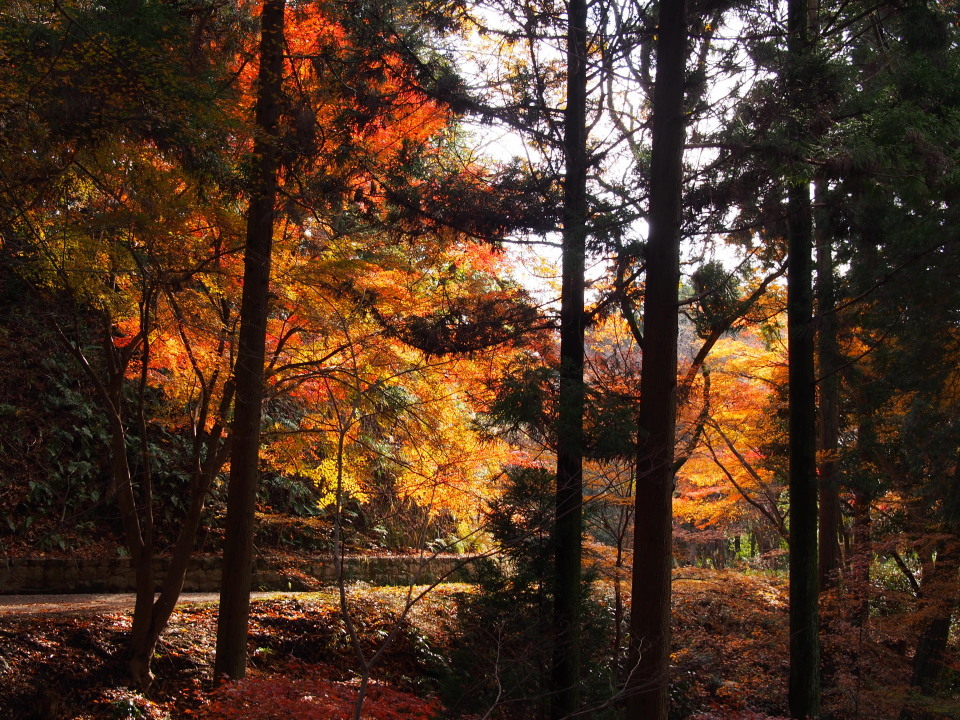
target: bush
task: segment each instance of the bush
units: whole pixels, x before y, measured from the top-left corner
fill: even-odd
[[[554,476],[542,469],[512,468],[507,472],[505,492],[490,507],[487,518],[491,536],[503,552],[497,557],[477,563],[477,593],[461,596],[458,603],[458,632],[451,658],[451,668],[443,689],[445,703],[455,712],[478,712],[494,708],[493,718],[539,718],[548,715],[548,696],[553,647],[552,609],[553,541],[550,531],[553,524]],[[612,614],[591,591],[592,583],[588,577],[583,584],[582,630],[583,704],[598,708],[617,691],[617,670],[611,640],[614,636]],[[588,715],[592,718],[610,717],[609,711],[595,710]]]

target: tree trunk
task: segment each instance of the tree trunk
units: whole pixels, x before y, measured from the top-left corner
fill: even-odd
[[[582,487],[584,388],[584,285],[587,208],[586,184],[587,170],[586,143],[586,32],[587,0],[569,0],[567,62],[568,81],[564,132],[565,166],[560,334],[560,380],[557,431],[557,481],[556,494],[554,620],[555,643],[551,679],[551,718],[558,719],[576,713],[579,704],[580,648],[579,636],[582,552]]]
[[[924,568],[921,590],[923,602],[929,617],[921,633],[914,658],[911,686],[925,696],[934,696],[939,689],[947,663],[947,648],[951,623],[960,598],[957,575],[960,570],[960,493],[960,457],[958,457],[952,474],[948,479],[942,511],[943,515],[943,528],[952,536],[938,542],[935,562],[931,569]],[[913,710],[908,704],[901,713],[900,720],[912,720],[925,718],[924,712]]]
[[[819,415],[818,444],[820,453],[819,474],[820,501],[819,506],[819,582],[821,591],[839,585],[841,565],[840,533],[842,520],[839,487],[839,473],[836,455],[839,445],[840,353],[838,341],[838,321],[836,311],[833,255],[829,233],[818,222],[817,233],[817,286],[819,325],[817,354],[819,362]],[[817,198],[822,196],[821,185],[817,184]]]
[[[672,551],[672,504],[676,417],[679,257],[684,135],[684,82],[687,47],[686,0],[664,0],[660,3],[656,77],[653,98],[650,208],[644,304],[644,346],[638,417],[637,470],[635,513],[630,652],[630,672],[626,684],[628,720],[667,720],[668,704]]]
[[[228,494],[214,678],[242,678],[245,674],[253,541],[253,527],[258,471],[270,267],[277,185],[279,150],[277,140],[283,65],[284,0],[264,0],[261,21],[260,63],[255,125],[257,133],[254,148],[254,180],[248,212],[239,341],[234,377],[236,402],[232,427],[231,473]]]
[[[790,256],[791,271],[788,289],[790,470],[789,475],[790,517],[790,616],[791,638],[790,707],[793,718],[819,717],[818,569],[817,534],[818,530],[813,353],[813,335],[810,321],[809,244],[804,248],[803,220],[803,196],[807,191],[806,186],[790,190],[791,219]]]
[[[136,596],[128,650],[127,668],[131,680],[137,688],[145,689],[151,685],[153,680],[151,664],[156,642],[152,628],[152,613],[154,601],[155,581],[153,570],[153,558],[152,547],[144,546],[134,562]]]
[[[210,440],[207,444],[207,456],[201,467],[196,468],[190,495],[190,505],[182,524],[158,598],[154,601],[155,580],[152,567],[152,553],[143,553],[150,556],[150,561],[141,560],[137,568],[137,598],[134,616],[134,624],[129,651],[129,671],[134,681],[141,688],[152,682],[151,661],[160,637],[163,632],[181,594],[186,573],[200,527],[206,497],[213,479],[221,469],[226,459],[227,444],[220,441],[222,427],[216,426],[210,434]]]
[[[127,364],[125,357],[116,362],[112,340],[108,334],[104,340],[105,358],[110,376],[108,385],[97,385],[102,399],[110,414],[111,434],[111,482],[115,491],[123,528],[125,545],[134,568],[135,586],[135,602],[130,634],[127,647],[127,670],[133,685],[145,689],[152,683],[153,677],[151,670],[152,648],[147,649],[150,632],[150,619],[154,596],[154,587],[152,542],[140,522],[140,510],[134,489],[128,454],[126,431],[122,417],[122,390]],[[142,362],[147,365],[148,357],[143,357]]]
[[[929,615],[919,638],[914,658],[911,686],[923,696],[934,696],[939,689],[947,663],[947,649],[950,627],[957,604],[958,592],[958,571],[960,567],[960,550],[956,538],[939,546],[935,563],[927,581],[922,584],[923,600]],[[939,713],[929,713],[908,703],[901,712],[900,720],[923,720],[927,718],[940,717]]]
[[[112,335],[112,321],[104,316],[104,333],[101,344],[107,376],[106,383],[97,375],[79,347],[67,341],[68,347],[92,382],[110,422],[110,489],[115,495],[120,513],[125,546],[133,564],[135,579],[135,600],[131,629],[126,649],[127,672],[134,686],[145,689],[153,682],[151,667],[155,646],[170,614],[158,619],[154,602],[155,586],[152,504],[153,500],[147,444],[148,435],[143,404],[147,387],[146,374],[150,361],[148,314],[144,308],[141,320],[141,329],[133,341],[120,351],[114,346]],[[134,354],[140,350],[141,380],[138,390],[138,404],[143,472],[139,502],[134,489],[125,424],[123,418],[123,391],[127,371]],[[192,538],[187,551],[188,557],[193,544]]]
[[[820,712],[818,586],[816,440],[816,412],[814,358],[814,332],[812,318],[812,256],[813,234],[809,183],[803,179],[804,169],[797,160],[793,175],[799,179],[788,182],[788,300],[789,457],[790,535],[789,575],[790,579],[790,656],[789,705],[792,719],[817,718]],[[788,90],[794,116],[791,131],[798,156],[807,138],[803,121],[810,46],[808,0],[788,0]]]
[[[941,544],[938,552],[933,574],[932,582],[925,582],[923,586],[924,595],[930,602],[930,618],[921,634],[915,655],[911,685],[919,689],[924,695],[933,695],[938,687],[945,668],[945,657],[950,625],[957,598],[957,575],[960,568],[960,556],[955,542]]]

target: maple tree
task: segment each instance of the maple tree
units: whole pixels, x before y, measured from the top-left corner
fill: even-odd
[[[712,532],[726,538],[756,529],[777,534],[785,540],[788,536],[782,483],[778,476],[780,468],[769,458],[771,439],[778,434],[776,404],[780,401],[775,389],[782,381],[784,359],[779,344],[769,348],[761,337],[742,332],[738,337],[725,338],[718,343],[708,364],[709,392],[708,417],[696,450],[680,471],[678,478],[680,495],[676,502],[676,517],[696,530]]]
[[[68,297],[75,305],[77,318],[91,317],[92,338],[73,328],[59,331],[92,385],[109,426],[110,468],[107,490],[119,506],[126,549],[136,569],[138,604],[130,640],[130,672],[139,683],[148,684],[150,656],[177,598],[201,520],[204,500],[227,455],[222,417],[230,401],[231,388],[224,381],[229,369],[215,366],[227,354],[224,332],[208,352],[214,366],[195,355],[197,334],[158,338],[158,323],[182,311],[176,295],[219,262],[220,250],[208,243],[211,224],[217,233],[230,233],[230,213],[212,209],[225,198],[213,191],[203,198],[203,185],[178,151],[179,142],[190,142],[186,124],[165,131],[152,123],[162,114],[177,116],[186,99],[153,72],[158,58],[165,52],[162,27],[169,23],[171,37],[186,35],[193,19],[153,7],[138,15],[129,8],[108,31],[102,27],[107,8],[60,7],[49,19],[25,14],[21,22],[36,29],[26,42],[6,46],[22,74],[45,72],[50,82],[43,86],[50,104],[37,106],[17,95],[6,96],[19,119],[34,113],[47,134],[32,138],[39,168],[12,172],[6,197],[12,204],[7,235],[26,262],[20,270],[41,291]],[[180,358],[179,380],[198,391],[177,408],[185,414],[176,418],[186,432],[171,467],[160,466],[154,411],[156,378]],[[155,602],[156,490],[176,475],[186,478],[187,491],[171,566]],[[181,87],[206,102],[215,67],[202,55],[192,59],[193,74]],[[151,112],[145,116],[129,103],[128,94],[139,89]],[[61,51],[52,57],[43,52],[42,31]],[[58,109],[70,107],[79,113],[72,124],[57,115]],[[104,75],[94,71],[107,57],[117,73]],[[229,317],[214,318],[228,327]],[[170,355],[156,350],[171,345]]]
[[[40,291],[71,296],[79,311],[97,314],[100,356],[91,359],[83,337],[69,338],[69,346],[97,391],[111,428],[112,491],[120,504],[128,551],[136,566],[140,600],[133,631],[132,672],[140,683],[150,682],[149,657],[179,592],[187,559],[195,544],[205,500],[231,449],[238,448],[228,427],[237,385],[232,374],[237,357],[239,209],[228,177],[215,185],[173,149],[145,140],[119,137],[123,116],[95,144],[78,137],[77,151],[52,184],[24,185],[18,190],[37,193],[7,215],[19,234],[8,236],[30,261],[23,272]],[[518,336],[535,317],[516,299],[516,289],[493,278],[500,261],[478,245],[459,245],[457,230],[436,229],[438,253],[426,252],[413,263],[387,236],[394,221],[394,236],[413,233],[401,218],[391,222],[398,163],[411,161],[414,145],[439,153],[431,141],[446,125],[445,113],[421,95],[405,87],[398,58],[387,55],[362,72],[375,72],[365,87],[380,94],[378,112],[343,125],[342,119],[355,111],[355,96],[341,94],[343,76],[328,80],[324,90],[299,95],[301,110],[285,108],[279,119],[284,142],[293,139],[305,111],[326,112],[328,116],[309,119],[313,131],[329,124],[349,130],[350,155],[342,133],[309,147],[316,166],[307,166],[305,148],[283,156],[285,187],[300,187],[299,204],[310,212],[285,216],[282,280],[293,285],[268,322],[269,392],[276,400],[292,389],[297,403],[305,399],[310,372],[329,373],[338,352],[348,358],[355,328],[340,324],[344,346],[324,346],[323,294],[346,295],[335,310],[385,337],[390,334],[440,353],[495,346]],[[181,470],[190,480],[190,496],[161,598],[154,603],[155,487],[166,477],[157,473],[150,437],[185,433]],[[403,494],[429,505],[423,477],[435,478],[456,515],[467,515],[468,498],[484,477],[464,465],[485,455],[488,469],[495,457],[465,443],[460,457],[440,457],[437,443],[415,445],[404,437]],[[340,27],[300,8],[286,75],[300,88],[318,88],[312,57],[332,61],[346,34]],[[243,116],[228,100],[242,99],[252,88],[251,64],[243,52],[211,35],[208,47],[227,54],[240,95],[225,95],[218,127],[242,129]],[[417,405],[447,406],[433,417],[431,435],[449,443],[451,434],[464,431],[470,414],[462,395],[448,394]],[[346,213],[331,191],[317,195],[305,181],[334,174],[352,192]],[[367,349],[371,355],[390,347],[368,370],[376,374],[390,361],[415,366],[420,362],[394,342]],[[427,342],[418,322],[433,315],[438,323],[459,317],[451,340]],[[224,145],[224,162],[236,161],[251,146],[245,129]],[[513,319],[513,332],[493,325],[472,334],[471,318],[482,316]],[[314,254],[312,268],[298,277],[293,267]],[[419,392],[435,385],[424,370]],[[423,300],[430,297],[441,299],[439,312]],[[330,399],[326,396],[314,405],[320,414]],[[385,251],[371,255],[373,238]],[[411,367],[397,370],[398,376],[415,374]],[[302,301],[313,290],[313,307]],[[377,322],[362,319],[366,311],[376,316]]]
[[[407,88],[396,58],[388,53],[380,57],[367,57],[357,68],[368,92],[380,92],[378,115],[347,118],[357,129],[347,136],[333,136],[330,148],[317,143],[292,158],[285,182],[296,188],[298,200],[309,213],[302,234],[314,241],[313,234],[334,240],[345,231],[363,238],[361,254],[370,254],[371,235],[387,238],[411,233],[401,217],[390,219],[393,206],[407,210],[418,201],[409,194],[411,176],[397,177],[396,163],[412,163],[420,152],[434,153],[430,140],[446,122],[441,111],[421,93]],[[386,285],[357,281],[347,293],[353,303],[370,312],[387,331],[427,352],[442,354],[480,349],[499,344],[522,331],[532,317],[506,293],[486,290],[486,296],[467,299],[463,291],[448,294],[446,280],[430,297],[448,298],[451,304],[425,316],[422,300],[402,292],[405,267],[395,248],[379,257],[389,265],[378,279],[388,279]],[[385,441],[369,429],[390,418],[420,406],[416,401],[403,404],[403,390],[382,375],[390,357],[403,358],[401,353],[381,354],[368,368],[357,365],[358,342],[341,323],[347,342],[316,360],[302,357],[288,364],[301,370],[320,367],[324,376],[341,384],[335,393],[328,383],[314,392],[325,392],[321,405],[336,418],[332,469],[328,461],[325,482],[335,486],[335,548],[339,547],[340,518],[343,506],[345,481],[359,474],[360,467],[348,467],[348,453],[356,444],[379,445]],[[308,23],[309,33],[295,34],[289,71],[301,103],[309,104],[323,98],[322,88],[340,86],[343,70],[336,71],[334,83],[317,72],[318,65],[301,60],[340,46],[346,34],[342,26],[331,33],[316,35]],[[331,196],[329,188],[312,189],[311,178],[322,176],[329,183],[330,156],[342,159],[337,170],[339,182],[361,188],[354,192],[353,201],[365,209],[356,227],[328,227]],[[457,467],[458,460],[448,456],[424,470],[427,447],[419,446],[417,463],[408,463],[406,475],[429,477],[432,489],[449,482],[450,473],[440,466]],[[292,313],[283,318],[290,323],[279,338],[285,352],[304,352],[299,336],[318,331],[296,325],[305,318]],[[349,269],[341,266],[330,284],[341,292],[348,286]],[[369,467],[374,478],[384,479],[380,467],[388,460],[383,450],[375,450],[381,457]],[[348,369],[341,378],[328,366],[341,354]],[[442,247],[458,237],[442,226],[436,236]],[[248,549],[251,532],[249,510],[241,515],[245,542]],[[276,371],[280,383],[291,381],[283,375],[284,364],[270,363],[269,372]],[[516,329],[498,327],[489,321],[510,318]],[[391,331],[391,315],[412,312],[399,322]],[[237,637],[242,636],[243,610],[237,612]],[[422,500],[425,492],[406,491],[407,497]],[[296,379],[291,382],[301,390],[313,384]],[[239,639],[230,657],[244,654]],[[318,428],[308,421],[306,431],[316,436]],[[415,371],[407,366],[397,374],[413,376]],[[374,411],[366,411],[362,405],[372,400]],[[242,675],[242,664],[236,664],[233,675]],[[224,583],[235,594],[243,588]],[[369,371],[377,374],[374,380],[362,376]],[[325,278],[313,276],[307,282],[322,282]],[[320,95],[312,95],[310,88],[321,88]],[[457,324],[451,327],[446,320],[452,316]],[[398,182],[407,187],[402,193],[397,187]],[[359,429],[360,437],[348,437]],[[494,316],[479,320],[482,313]],[[322,122],[317,116],[307,122]],[[352,155],[343,155],[352,146]],[[474,271],[466,279],[478,277]]]

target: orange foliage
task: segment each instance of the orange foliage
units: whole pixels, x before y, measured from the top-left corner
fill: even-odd
[[[783,363],[782,348],[769,348],[753,333],[742,331],[735,337],[722,339],[718,342],[707,365],[709,377],[709,411],[698,447],[678,475],[679,496],[674,500],[675,516],[699,531],[715,531],[717,537],[729,537],[755,525],[769,523],[776,529],[782,529],[782,517],[779,503],[780,487],[764,455],[763,446],[775,436],[772,426],[771,392]],[[701,395],[705,380],[699,381]]]
[[[512,307],[520,293],[503,255],[442,223],[420,217],[419,196],[403,196],[424,185],[424,197],[438,189],[480,184],[484,171],[444,156],[449,112],[415,88],[414,71],[398,54],[358,45],[358,27],[337,20],[336,5],[304,4],[288,6],[282,118],[283,196],[276,233],[268,336],[265,469],[312,484],[321,503],[328,502],[337,485],[354,500],[366,500],[388,474],[399,496],[460,519],[475,517],[489,480],[507,459],[506,445],[482,442],[471,426],[485,399],[487,380],[509,361],[512,344],[462,357],[428,355],[405,344],[404,329],[489,308]],[[84,149],[76,164],[62,172],[62,195],[32,206],[30,220],[42,248],[33,271],[41,285],[68,295],[100,317],[104,343],[128,354],[127,378],[150,385],[149,421],[197,443],[212,433],[225,442],[232,405],[231,386],[242,279],[244,202],[237,192],[254,130],[249,117],[256,76],[254,34],[231,38],[198,32],[196,42],[219,57],[230,55],[234,93],[220,92],[210,107],[187,109],[223,126],[212,178],[199,173],[155,142],[111,137]],[[240,3],[236,11],[243,17],[253,10]]]

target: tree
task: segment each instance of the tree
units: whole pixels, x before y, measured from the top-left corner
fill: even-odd
[[[431,82],[440,96],[476,114],[517,131],[533,149],[537,159],[525,169],[526,180],[521,185],[534,208],[539,194],[542,211],[538,222],[530,215],[522,229],[561,233],[562,286],[560,296],[557,412],[551,434],[555,438],[556,466],[554,613],[555,643],[550,704],[552,717],[565,717],[576,712],[579,702],[579,608],[581,589],[583,493],[584,332],[587,319],[584,314],[585,262],[591,210],[586,189],[591,161],[587,148],[588,112],[587,82],[590,69],[587,26],[588,4],[583,0],[571,0],[566,7],[566,16],[521,0],[474,8],[450,6],[455,21],[479,32],[485,42],[495,45],[496,63],[481,60],[481,69],[489,76],[476,91],[447,77],[446,90]],[[562,58],[554,56],[544,40],[556,36],[565,37],[566,45]],[[554,191],[562,186],[562,198]]]
[[[917,3],[888,14],[876,14],[873,7],[819,6],[819,36],[814,44],[811,8],[797,4],[788,13],[790,35],[785,55],[778,55],[755,39],[747,46],[755,60],[769,63],[770,77],[759,82],[750,106],[741,106],[736,116],[748,133],[727,135],[721,156],[735,147],[756,159],[744,161],[735,184],[751,183],[753,197],[736,200],[771,242],[785,231],[790,241],[791,266],[802,271],[810,255],[809,180],[814,176],[821,186],[818,195],[817,230],[823,240],[820,275],[822,340],[826,349],[821,366],[821,397],[828,406],[834,393],[829,386],[839,371],[856,378],[849,367],[878,352],[895,320],[874,325],[863,343],[850,345],[844,363],[830,357],[830,316],[851,311],[890,283],[889,268],[880,271],[886,250],[876,254],[878,243],[889,249],[891,218],[919,199],[917,180],[930,189],[943,178],[920,158],[939,154],[930,150],[940,144],[912,109],[917,87],[931,88],[932,55],[943,52],[946,35],[926,4]],[[793,605],[813,619],[814,600],[799,585],[812,586],[815,496],[808,482],[803,493],[791,501],[791,548],[796,560],[810,563],[794,584],[802,596]],[[810,363],[804,358],[802,374],[790,381],[790,392],[803,402],[803,414],[791,430],[805,478],[814,476],[809,431],[812,427]],[[793,713],[798,716],[812,712],[816,661],[809,652],[794,667],[809,669],[793,681]],[[876,496],[872,469],[850,464],[846,481],[857,497],[857,532],[862,535],[868,498]],[[808,276],[798,284],[791,272],[795,314],[790,323],[796,330],[808,326]],[[879,418],[867,409],[857,430],[859,450],[847,448],[849,459],[876,441]],[[841,275],[841,297],[833,306],[827,292],[835,270],[826,251],[836,255],[836,267],[850,260],[850,271]],[[769,99],[784,98],[792,109],[787,123],[780,123]],[[813,330],[791,334],[791,353],[799,344],[805,358]],[[846,234],[861,221],[863,236],[872,238],[851,248]],[[909,44],[919,61],[926,69],[905,62],[899,52]],[[841,403],[864,403],[869,396],[856,388],[852,399],[841,398]],[[830,411],[823,412],[825,437],[835,434]],[[826,514],[822,530],[828,538],[837,522]],[[866,137],[899,137],[898,141],[873,145]],[[815,635],[812,623],[801,622],[796,630],[805,625],[810,649]],[[825,475],[829,475],[830,451],[823,455]],[[895,231],[899,239],[924,235]],[[909,242],[917,258],[925,251]],[[796,537],[798,518],[806,530]],[[941,75],[941,89],[953,85]],[[749,165],[764,157],[766,167]],[[835,509],[834,498],[820,509]],[[929,217],[929,212],[913,210],[917,217]],[[891,463],[874,458],[875,467]],[[783,213],[783,195],[787,196],[787,213]],[[784,58],[785,75],[776,61]],[[925,137],[921,151],[916,140]],[[877,136],[872,128],[885,127]],[[902,299],[890,305],[904,307]]]
[[[566,47],[567,90],[564,120],[564,173],[562,272],[560,323],[559,391],[556,436],[557,450],[556,489],[554,623],[557,638],[554,653],[551,717],[556,720],[572,715],[578,710],[580,675],[580,608],[582,561],[584,366],[584,294],[587,229],[587,59],[587,4],[585,0],[568,0]]]
[[[787,304],[788,322],[790,502],[790,685],[789,692],[791,716],[798,719],[819,717],[820,709],[818,589],[817,552],[816,417],[815,408],[814,335],[812,319],[812,257],[813,235],[810,187],[800,163],[794,166],[795,177],[787,179],[788,211],[787,233],[788,245]],[[797,150],[807,141],[807,130],[798,119],[803,117],[805,87],[809,80],[809,56],[812,45],[808,3],[804,0],[791,0],[788,4],[788,94],[798,118],[790,129],[792,139],[798,143]]]
[[[220,15],[203,16],[169,7],[142,8],[121,22],[105,8],[80,12],[62,5],[62,28],[42,13],[39,21],[26,13],[16,31],[2,35],[6,54],[16,59],[16,83],[4,78],[5,138],[2,220],[4,252],[18,258],[16,271],[46,297],[70,301],[77,317],[62,325],[63,335],[93,389],[110,435],[110,496],[120,504],[127,552],[136,562],[139,598],[131,638],[131,670],[140,684],[149,684],[152,652],[181,589],[188,558],[195,548],[206,500],[217,491],[219,473],[229,453],[238,298],[239,179],[231,171],[251,140],[234,101],[255,84],[246,44],[223,32]],[[332,352],[310,283],[322,276],[325,290],[357,314],[377,315],[370,323],[394,325],[383,337],[425,346],[430,353],[477,352],[520,336],[538,317],[506,279],[491,280],[495,260],[436,218],[447,195],[472,188],[475,167],[452,161],[450,149],[436,140],[448,117],[403,81],[404,68],[391,56],[365,87],[377,94],[376,113],[358,119],[355,95],[342,96],[343,78],[310,84],[312,107],[330,126],[344,129],[321,146],[330,187],[322,205],[303,155],[309,155],[311,131],[308,109],[283,102],[281,153],[286,181],[303,183],[297,200],[315,213],[308,218],[285,207],[289,223],[284,234],[282,282],[275,284],[269,327],[268,410],[300,402],[293,394]],[[411,206],[412,197],[391,195],[410,178],[416,172],[423,205],[432,205],[429,230]],[[158,599],[154,562],[172,534],[173,556]],[[485,213],[472,229],[495,237],[510,222],[498,211]],[[290,471],[276,460],[285,436],[270,425],[268,468]],[[296,51],[297,72],[320,65],[296,37],[287,41]],[[314,17],[322,43],[338,44],[343,31]],[[75,124],[62,122],[66,106],[75,106],[77,92],[85,99]],[[189,68],[182,82],[167,84],[162,68]],[[398,240],[421,243],[412,263]],[[106,57],[115,58],[113,75],[92,68]],[[314,276],[290,272],[309,257]],[[455,412],[444,416],[460,430],[466,421]],[[411,163],[416,148],[433,162]],[[359,151],[336,157],[344,141]],[[369,74],[370,68],[352,61],[345,66]],[[124,94],[127,86],[142,88],[136,99]],[[444,468],[437,473],[451,482],[456,472]],[[32,87],[43,87],[43,97],[30,95]]]
[[[901,717],[924,717],[923,704],[938,693],[947,650],[944,629],[955,611],[957,594],[956,539],[956,427],[952,417],[956,338],[951,317],[956,307],[956,237],[943,229],[954,225],[952,205],[941,200],[956,192],[955,176],[942,161],[953,156],[958,85],[954,60],[957,44],[937,9],[913,4],[883,24],[885,45],[863,47],[865,58],[888,57],[887,71],[873,80],[867,135],[858,135],[859,148],[896,148],[893,173],[851,173],[842,183],[848,208],[850,252],[864,252],[850,265],[848,293],[859,301],[851,306],[859,348],[856,377],[859,386],[858,441],[874,471],[874,479],[865,473],[856,490],[877,503],[893,497],[902,499],[889,530],[902,533],[891,553],[916,595],[917,639],[911,682],[920,703],[907,702]]]
[[[785,489],[776,455],[777,445],[783,434],[777,417],[778,387],[782,382],[785,367],[783,343],[777,338],[765,343],[759,331],[749,328],[719,342],[708,366],[710,386],[706,425],[696,451],[683,468],[678,479],[678,496],[675,502],[677,519],[693,527],[693,542],[699,528],[727,537],[747,531],[760,540],[761,551],[770,550],[770,544],[762,539],[770,537],[789,538],[786,517]]]
[[[287,231],[300,246],[289,254],[293,264],[298,253],[326,283],[325,290],[338,295],[382,325],[384,334],[433,355],[475,352],[500,345],[522,334],[538,316],[503,282],[498,292],[464,292],[444,277],[429,295],[434,307],[396,282],[375,286],[356,272],[376,259],[388,263],[380,270],[415,285],[417,271],[443,276],[443,271],[429,263],[443,256],[441,251],[463,243],[467,233],[486,233],[492,242],[511,227],[513,220],[489,200],[471,206],[484,212],[458,215],[446,209],[457,189],[480,195],[467,179],[477,169],[471,162],[453,172],[443,162],[457,147],[443,145],[442,133],[449,119],[446,109],[430,99],[414,81],[418,58],[400,54],[393,44],[396,27],[371,9],[370,17],[355,18],[337,8],[291,8],[294,19],[284,39],[284,8],[266,5],[261,56],[251,199],[249,212],[242,316],[250,309],[250,335],[246,335],[242,318],[236,369],[237,405],[234,415],[234,451],[228,512],[224,583],[217,674],[237,677],[243,671],[252,533],[263,388],[264,345],[269,319],[271,245],[278,183],[290,199],[283,210]],[[307,318],[289,313],[277,346],[298,347],[300,336],[323,330],[296,322]],[[324,373],[324,364],[340,353],[336,347],[327,354],[309,355],[287,365],[309,373]],[[331,246],[348,252],[330,264],[340,272],[327,273],[320,258]],[[413,277],[402,277],[406,252],[400,242],[415,247]],[[284,378],[285,364],[271,365],[272,380],[297,386],[296,374]],[[291,308],[275,307],[273,312],[286,313]],[[419,49],[400,45],[406,53]],[[455,260],[449,274],[456,275]]]
[[[650,175],[650,233],[646,250],[646,281],[644,295],[644,353],[638,415],[637,471],[629,674],[626,686],[628,718],[665,720],[667,716],[670,639],[670,611],[672,552],[672,505],[676,411],[679,264],[684,120],[683,112],[687,39],[686,3],[682,0],[664,0],[660,6],[656,80],[654,85]]]
[[[215,204],[229,205],[210,182],[215,170],[204,154],[226,136],[225,113],[233,94],[213,89],[223,81],[223,62],[204,50],[211,36],[230,44],[216,14],[199,24],[194,16],[166,6],[59,5],[50,12],[23,3],[11,11],[12,25],[3,35],[4,53],[16,67],[3,88],[4,116],[4,186],[0,208],[4,247],[21,257],[17,270],[41,295],[73,306],[73,327],[59,333],[87,379],[109,427],[107,496],[116,500],[121,515],[123,543],[135,567],[137,597],[128,651],[128,670],[135,684],[149,686],[154,648],[177,599],[195,542],[207,494],[226,457],[229,440],[221,419],[232,398],[221,369],[229,348],[229,313],[206,304],[189,330],[178,313],[223,258],[204,230],[229,233],[230,211],[215,211]],[[166,577],[158,584],[153,561],[160,545],[161,503],[182,492],[183,514],[175,519],[173,553]],[[166,368],[172,379],[167,415],[155,414],[160,401],[156,380],[163,363],[157,341],[181,352],[182,366]],[[197,347],[213,324],[213,350],[203,358]],[[198,391],[188,399],[176,396],[172,386],[182,382]],[[176,65],[184,69],[175,83],[163,70]],[[164,439],[182,432],[174,443]]]
[[[223,558],[223,569],[218,626],[215,677],[239,679],[245,676],[249,593],[252,574],[253,522],[256,498],[259,457],[271,259],[279,165],[279,139],[280,95],[283,78],[284,0],[265,0],[262,9],[256,113],[251,196],[248,209],[238,353],[234,369],[235,403],[232,431],[233,442]]]

